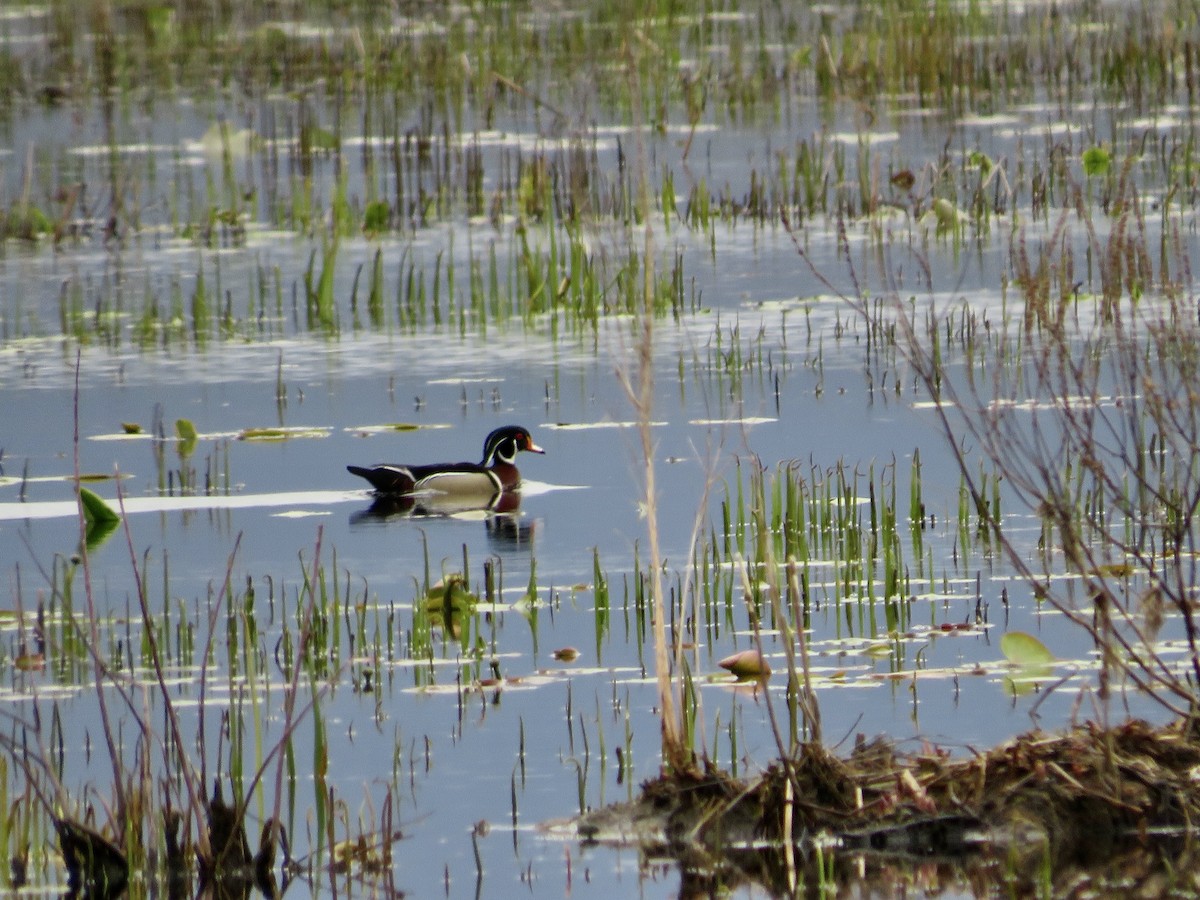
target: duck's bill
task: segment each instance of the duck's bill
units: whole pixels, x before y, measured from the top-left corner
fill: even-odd
[[[545,450],[537,445],[530,439],[526,444],[524,448],[526,451],[544,455]]]

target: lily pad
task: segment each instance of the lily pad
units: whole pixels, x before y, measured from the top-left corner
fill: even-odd
[[[279,441],[300,438],[323,438],[328,436],[330,432],[329,428],[317,427],[262,427],[245,429],[238,433],[238,440],[247,441]]]

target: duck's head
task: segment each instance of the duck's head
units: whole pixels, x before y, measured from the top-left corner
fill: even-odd
[[[495,430],[488,435],[484,443],[482,465],[487,468],[500,463],[513,464],[518,452],[523,451],[544,454],[544,450],[535,444],[528,430],[523,427],[510,425]]]

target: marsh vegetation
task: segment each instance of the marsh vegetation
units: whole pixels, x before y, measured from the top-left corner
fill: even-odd
[[[1195,615],[1199,322],[1195,293],[1197,21],[1187,4],[1029,6],[892,2],[809,7],[753,4],[254,4],[50,0],[0,9],[0,562],[7,600],[0,604],[0,811],[4,885],[156,893],[215,889],[428,896],[854,892],[854,873],[871,872],[871,889],[1047,894],[1137,881],[1147,894],[1193,889],[1189,846],[1140,840],[1191,821],[1195,686],[1200,674]],[[474,459],[485,433],[519,420],[545,449],[516,509],[421,515],[376,502],[345,473],[345,463]],[[1102,809],[1129,855],[1088,858],[1064,822]]]

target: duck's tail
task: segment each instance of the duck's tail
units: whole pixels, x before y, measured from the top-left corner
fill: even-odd
[[[415,482],[410,470],[404,466],[386,465],[379,465],[368,467],[348,465],[347,470],[351,473],[367,480],[377,492],[389,494],[402,494],[412,492]]]

